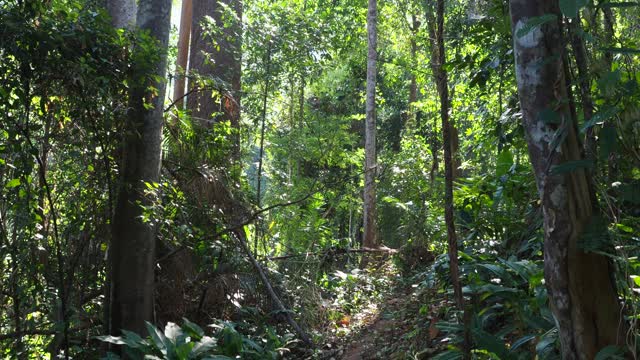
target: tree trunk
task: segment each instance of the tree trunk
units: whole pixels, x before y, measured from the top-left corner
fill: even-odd
[[[428,9],[427,19],[432,45],[431,65],[440,103],[440,114],[442,126],[445,170],[445,192],[444,196],[445,208],[445,220],[448,238],[448,253],[450,265],[450,275],[453,287],[455,300],[459,309],[465,313],[464,300],[460,279],[458,257],[458,241],[455,228],[453,202],[453,184],[455,169],[453,146],[452,142],[455,128],[451,125],[449,116],[450,106],[448,83],[448,75],[443,66],[446,61],[444,38],[444,0],[437,0],[436,5],[436,16],[435,20]],[[463,351],[465,360],[470,358],[470,336],[467,321],[467,314],[463,314],[465,324]]]
[[[123,329],[146,334],[145,322],[153,319],[154,272],[155,266],[155,230],[153,224],[142,220],[143,206],[151,206],[155,201],[154,197],[145,193],[148,183],[158,183],[161,159],[161,144],[166,68],[166,55],[169,35],[171,0],[140,0],[137,17],[138,28],[143,31],[148,31],[152,38],[157,40],[157,48],[160,54],[155,64],[133,63],[133,77],[130,81],[131,87],[129,96],[128,127],[125,138],[123,163],[121,169],[121,183],[113,221],[113,238],[110,255],[112,272],[110,324],[109,329],[112,334],[118,334]],[[131,57],[148,63],[147,54]],[[145,48],[135,47],[133,52],[143,52]],[[151,86],[157,89],[155,93],[148,90]],[[158,82],[152,78],[163,79]]]
[[[563,42],[559,22],[553,21],[536,27],[524,35],[517,33],[526,26],[528,19],[550,14],[561,17],[557,1],[510,0],[516,64],[516,75],[524,127],[543,211],[545,239],[544,248],[544,261],[545,281],[550,297],[550,303],[558,326],[563,359],[593,359],[599,350],[608,345],[622,344],[624,336],[616,290],[611,275],[613,271],[606,257],[586,250],[579,242],[581,235],[590,221],[593,213],[592,188],[585,170],[581,168],[562,173],[552,170],[555,166],[581,160],[581,148],[568,104],[563,63]],[[549,121],[540,113],[554,111],[560,121]]]
[[[592,118],[594,106],[591,94],[591,80],[588,63],[587,56],[583,39],[579,33],[581,29],[579,15],[568,23],[569,34],[578,72],[581,103],[584,122],[588,122]],[[596,145],[594,129],[591,126],[587,131],[585,139],[585,154],[588,159],[595,161]]]
[[[136,24],[136,0],[106,0],[106,7],[107,11],[111,17],[111,23],[113,27],[118,29],[123,28],[128,30],[132,30]]]
[[[212,80],[206,89],[199,89],[191,94],[187,100],[188,107],[192,115],[198,122],[206,127],[211,127],[215,122],[229,121],[234,132],[230,139],[233,151],[232,158],[236,160],[239,158],[239,135],[241,72],[242,4],[241,0],[193,0],[193,12],[189,71],[190,75],[196,73]],[[204,22],[207,17],[211,18],[215,24],[207,29]],[[230,18],[229,14],[225,14],[225,8],[231,9],[235,18]],[[189,86],[193,89],[196,85]]]
[[[368,42],[366,104],[365,147],[365,167],[364,174],[365,178],[364,193],[364,220],[363,224],[364,228],[364,238],[363,243],[364,247],[374,248],[379,245],[377,235],[376,212],[376,175],[377,171],[376,156],[376,108],[375,99],[377,67],[377,4],[376,0],[368,0],[367,24]]]
[[[173,100],[176,102],[175,105],[179,110],[183,110],[184,102],[186,79],[187,68],[189,52],[189,46],[193,13],[192,0],[183,0],[182,4],[180,24],[179,35],[177,47],[178,52],[177,54]]]
[[[416,39],[420,24],[416,15],[412,14],[411,17],[411,23],[410,28],[411,32],[410,45],[410,49],[411,63],[413,66],[417,65],[417,44]],[[410,71],[409,77],[410,75],[409,100],[409,108],[412,103],[417,102],[417,93],[418,93],[416,76],[414,71]]]

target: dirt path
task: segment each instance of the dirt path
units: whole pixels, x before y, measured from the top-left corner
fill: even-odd
[[[353,337],[345,349],[344,353],[336,358],[345,360],[392,359],[390,360],[412,358],[412,354],[419,349],[422,337],[416,329],[416,322],[420,304],[417,298],[409,292],[396,294],[383,303],[378,314],[363,325],[357,336]]]

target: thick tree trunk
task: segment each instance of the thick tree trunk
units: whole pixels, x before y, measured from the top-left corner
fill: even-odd
[[[232,158],[237,160],[239,156],[239,134],[241,75],[242,4],[241,0],[193,0],[193,12],[189,72],[191,76],[195,73],[214,80],[214,88],[199,89],[190,94],[187,100],[187,104],[192,116],[202,125],[208,127],[219,121],[229,121],[231,126],[235,130],[231,139],[233,150]],[[208,30],[204,23],[208,16],[215,22]],[[233,11],[234,18],[224,13],[227,7]],[[189,87],[193,89],[198,84],[194,84]]]
[[[368,43],[366,105],[365,146],[365,167],[364,174],[365,178],[364,193],[364,238],[363,243],[364,247],[374,248],[379,245],[377,235],[376,212],[376,175],[377,171],[376,154],[376,108],[375,99],[377,67],[377,4],[376,0],[368,0],[368,6],[367,21]]]
[[[173,98],[176,107],[181,110],[183,109],[185,92],[187,67],[189,52],[189,47],[193,14],[192,0],[183,0],[182,2],[180,26],[177,48],[176,73]]]
[[[611,275],[612,270],[606,256],[586,251],[578,242],[593,214],[592,189],[585,170],[580,168],[564,173],[553,172],[554,166],[569,162],[581,160],[581,149],[567,100],[563,62],[563,42],[559,22],[553,21],[534,28],[524,35],[517,33],[526,26],[528,20],[549,13],[561,17],[557,1],[531,0],[510,0],[516,64],[516,75],[526,137],[543,210],[545,239],[544,249],[545,279],[550,298],[551,307],[558,325],[563,359],[593,359],[599,350],[608,345],[622,344],[624,335],[621,327],[622,321],[615,287]],[[550,121],[540,114],[553,110],[560,121]]]
[[[155,264],[155,230],[153,224],[142,221],[143,207],[152,205],[155,199],[144,192],[148,189],[145,183],[156,183],[159,179],[161,156],[161,142],[163,118],[163,106],[165,91],[166,55],[169,33],[171,4],[171,0],[140,0],[137,17],[137,25],[140,30],[149,32],[152,38],[156,39],[160,55],[150,71],[147,64],[133,63],[134,78],[130,80],[130,99],[123,162],[121,170],[121,182],[113,223],[113,238],[110,255],[112,275],[111,292],[110,333],[117,334],[123,329],[146,334],[145,322],[153,319],[154,274]],[[158,82],[151,80],[152,76],[162,79]],[[150,87],[157,89],[156,94],[149,91]],[[133,48],[134,52],[145,51],[140,48]],[[146,58],[140,60],[147,62]]]

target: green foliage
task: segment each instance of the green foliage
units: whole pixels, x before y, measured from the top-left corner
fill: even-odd
[[[240,356],[244,359],[277,359],[282,351],[285,344],[284,340],[275,335],[272,329],[268,329],[265,337],[261,339],[263,345],[243,335],[237,331],[233,323],[226,323],[220,327],[215,337],[207,336],[202,328],[184,318],[182,327],[170,322],[165,326],[164,332],[160,330],[151,323],[147,323],[147,330],[150,335],[144,339],[137,334],[127,331],[123,331],[123,336],[97,336],[99,340],[116,345],[121,346],[128,359],[149,359],[186,360],[190,359],[213,360],[233,359]],[[117,355],[110,353],[103,359],[120,359]]]

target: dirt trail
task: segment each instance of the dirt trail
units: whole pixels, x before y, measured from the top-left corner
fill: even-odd
[[[388,359],[393,360],[412,358],[414,354],[426,347],[434,334],[430,333],[423,325],[424,332],[419,330],[419,323],[424,324],[426,319],[420,319],[419,312],[421,304],[418,298],[408,288],[389,298],[381,305],[379,313],[367,321],[357,335],[351,339],[341,356],[337,356],[335,359],[350,360]]]

